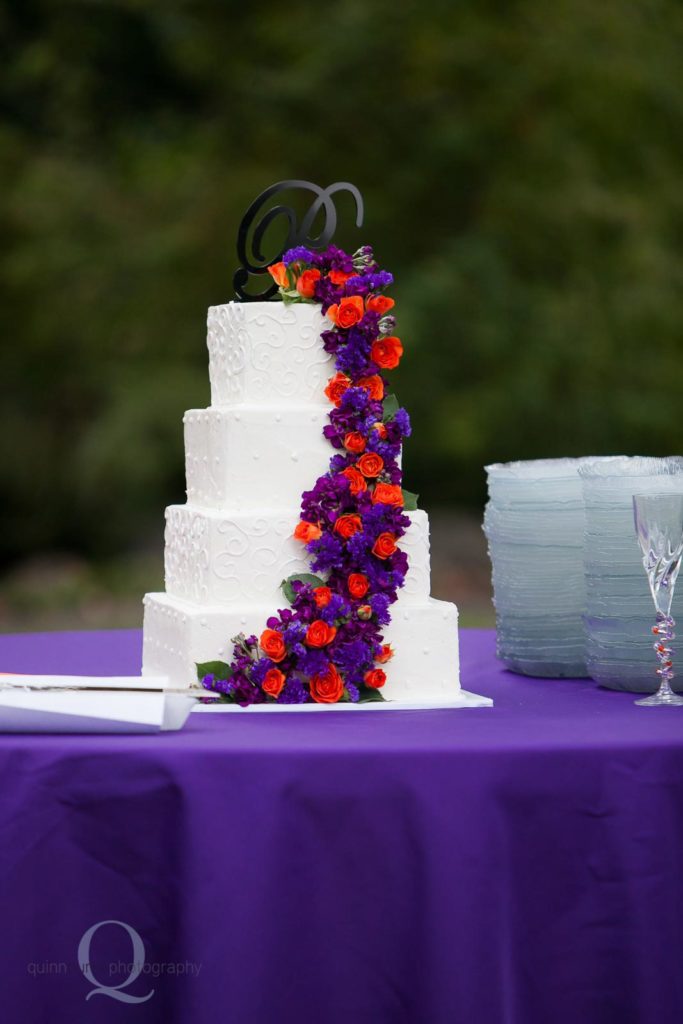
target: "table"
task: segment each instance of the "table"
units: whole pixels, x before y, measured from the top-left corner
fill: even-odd
[[[462,631],[462,685],[495,698],[495,708],[316,715],[192,715],[183,732],[150,736],[0,736],[0,885],[3,931],[0,977],[3,1022],[139,1021],[168,1024],[604,1024],[679,1024],[683,1018],[683,881],[683,714],[675,709],[635,708],[632,695],[600,690],[590,681],[528,679],[511,675],[496,663],[491,631]],[[7,636],[0,638],[0,671],[131,674],[139,670],[141,643],[139,631]]]

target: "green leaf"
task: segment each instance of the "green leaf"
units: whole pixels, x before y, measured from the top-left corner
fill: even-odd
[[[384,702],[385,699],[379,689],[370,687],[360,687],[359,690],[360,695],[359,698],[359,703],[380,702]]]
[[[402,491],[404,503],[403,508],[404,511],[412,511],[417,510],[419,495],[404,489]]]
[[[395,394],[391,393],[385,397],[383,404],[383,422],[387,422],[392,419],[400,407],[398,399]]]
[[[325,581],[321,578],[313,574],[303,573],[301,574],[294,574],[282,581],[281,586],[284,595],[289,602],[293,603],[296,596],[291,584],[296,581],[308,584],[314,587],[325,586]]]
[[[233,671],[229,664],[221,661],[211,661],[209,662],[196,664],[198,681],[201,682],[205,676],[210,674],[219,680],[226,681],[231,678]]]

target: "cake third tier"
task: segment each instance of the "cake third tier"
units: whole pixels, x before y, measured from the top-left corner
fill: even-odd
[[[227,513],[185,505],[169,506],[166,513],[165,554],[166,590],[168,594],[197,605],[232,605],[244,608],[262,607],[266,614],[285,603],[280,586],[282,580],[293,574],[311,572],[305,547],[291,536],[299,517],[295,510],[265,511],[254,513]],[[407,552],[410,565],[401,594],[405,602],[415,603],[426,600],[430,592],[429,524],[427,515],[422,509],[409,513],[411,525],[399,544]]]

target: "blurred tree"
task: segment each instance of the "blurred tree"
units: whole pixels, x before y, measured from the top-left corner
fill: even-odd
[[[162,506],[183,496],[181,412],[209,401],[203,326],[205,307],[229,299],[235,229],[250,198],[272,180],[299,175],[323,182],[347,177],[363,190],[368,211],[362,237],[397,276],[399,326],[408,350],[396,384],[417,428],[405,457],[410,483],[428,503],[482,501],[482,464],[490,460],[613,451],[666,452],[682,448],[677,414],[683,375],[680,335],[683,324],[682,70],[683,8],[672,0],[570,0],[464,4],[343,0],[322,10],[305,3],[144,3],[139,0],[6,0],[0,11],[0,235],[0,302],[5,318],[0,365],[3,405],[0,558],[55,545],[95,553],[116,550],[159,530]]]

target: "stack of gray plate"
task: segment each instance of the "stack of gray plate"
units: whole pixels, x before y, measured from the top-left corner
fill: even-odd
[[[583,548],[584,524],[582,485],[578,472],[582,459],[555,459],[496,464],[487,467],[489,497],[484,524],[492,564],[497,626],[497,654],[510,669],[528,675],[553,677],[586,675],[584,634],[581,618],[584,606]]]
[[[589,673],[596,681],[611,688],[638,691],[655,691],[658,681],[651,629],[655,620],[655,612],[634,528],[632,496],[637,493],[683,492],[683,458],[620,457],[606,460],[588,460],[579,468],[585,509],[585,538],[584,543],[586,660]],[[680,579],[671,612],[683,627],[683,586]],[[683,680],[674,679],[674,687],[683,685]]]

